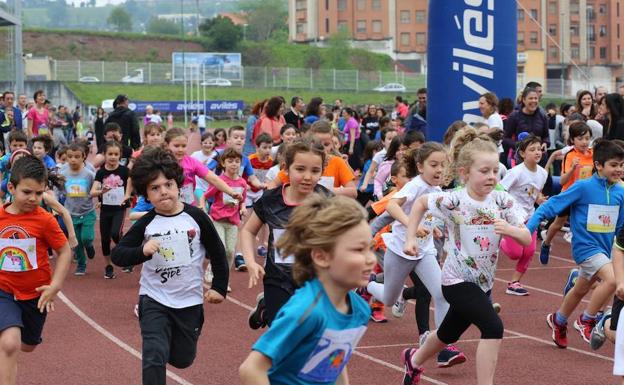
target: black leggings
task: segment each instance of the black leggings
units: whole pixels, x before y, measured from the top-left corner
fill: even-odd
[[[125,209],[119,210],[109,210],[105,209],[100,211],[100,229],[102,250],[103,256],[110,256],[111,252],[111,246],[110,248],[111,238],[117,245],[121,237],[123,223],[125,215]]]
[[[403,289],[403,297],[405,300],[414,299],[416,300],[415,311],[415,317],[418,330],[420,335],[430,330],[429,325],[429,309],[432,297],[416,273],[412,271],[409,276],[415,286]]]
[[[263,280],[264,292],[265,310],[263,315],[263,319],[269,327],[281,308],[292,296],[296,290],[297,286],[292,277],[291,265],[278,265],[267,259],[265,267],[265,275]]]
[[[502,339],[504,330],[503,324],[500,318],[493,308],[487,293],[483,292],[475,283],[462,282],[454,285],[446,286],[442,285],[442,292],[450,307],[437,332],[438,337],[444,344],[454,344],[472,323],[481,331],[481,339]]]

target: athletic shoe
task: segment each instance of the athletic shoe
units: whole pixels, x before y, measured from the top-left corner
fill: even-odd
[[[540,236],[541,240],[542,240],[546,239],[547,235],[547,229],[545,229],[540,232]]]
[[[122,272],[127,273],[132,273],[133,271],[133,266],[127,266],[129,267],[124,267],[122,268]]]
[[[546,245],[546,244],[542,242],[541,248],[540,251],[540,260],[541,264],[545,265],[548,264],[549,261],[550,245]]]
[[[388,321],[384,314],[383,307],[374,307],[371,313],[370,319],[374,322],[377,323],[387,323]]]
[[[502,306],[498,303],[493,303],[492,306],[496,314],[500,314],[501,310],[502,310]]]
[[[579,270],[578,268],[574,268],[570,270],[570,271],[564,287],[563,292],[564,296],[566,296],[569,291],[574,287],[577,279],[579,275]]]
[[[243,272],[245,272],[247,271],[247,267],[245,263],[245,261],[242,255],[241,254],[237,254],[234,260],[235,270]]]
[[[266,247],[262,246],[259,246],[257,249],[257,254],[259,257],[263,257],[263,258],[267,256],[268,251],[267,251]]]
[[[91,259],[93,259],[95,256],[96,252],[94,247],[92,246],[94,245],[87,245],[89,246],[85,246],[86,253],[88,258]]]
[[[264,319],[265,303],[264,296],[263,292],[257,295],[256,301],[256,305],[254,309],[253,308],[248,317],[248,323],[251,329],[256,330],[266,326],[266,323]]]
[[[213,280],[214,276],[212,271],[211,269],[211,265],[209,264],[206,268],[204,277],[204,281],[209,284],[211,284]]]
[[[587,320],[587,321],[582,320],[582,315],[580,315],[578,319],[574,321],[574,328],[578,331],[585,342],[591,343],[591,333],[593,329],[597,323],[596,319]]]
[[[517,281],[513,282],[509,282],[506,290],[506,294],[520,296],[525,296],[529,295],[529,292]]]
[[[232,290],[231,286],[229,284],[227,287],[227,291],[229,294]]]
[[[355,290],[356,294],[357,294],[368,303],[372,297],[372,294],[369,293],[366,286],[365,286]],[[376,281],[376,274],[372,273],[369,277],[369,282]]]
[[[430,334],[430,330],[429,332],[428,330],[419,336],[419,347],[423,347],[426,341],[426,340]]]
[[[567,348],[567,326],[565,325],[561,326],[556,323],[555,317],[555,313],[549,313],[546,320],[548,325],[552,330],[552,335],[551,337],[554,343],[560,348]]]
[[[133,311],[135,316],[138,318],[139,318],[139,305],[137,304],[135,304]]]
[[[112,265],[107,265],[105,269],[104,279],[112,279],[116,278],[116,276],[114,272],[113,267]]]
[[[564,224],[565,225],[561,227],[561,231],[565,232],[569,232],[570,230],[570,224],[571,223],[567,222]]]
[[[402,292],[399,296],[399,297],[395,303],[392,307],[392,313],[394,317],[398,318],[402,318],[405,312],[405,307],[406,309],[407,302],[403,297]],[[404,286],[404,290],[406,287],[408,286]]]
[[[403,385],[418,385],[420,382],[421,373],[425,370],[421,367],[414,368],[410,360],[417,350],[416,348],[407,348],[402,353],[402,358],[404,366],[404,374]]]
[[[459,364],[466,362],[466,356],[453,345],[447,345],[443,350],[438,353],[437,360],[437,366],[440,368],[447,368]]]
[[[86,273],[86,267],[84,267],[78,266],[75,271],[74,274],[76,276],[84,276]]]
[[[605,324],[606,320],[611,318],[611,311],[610,309],[605,312],[601,318],[596,324],[596,325],[592,330],[590,338],[590,346],[592,350],[598,350],[604,343],[606,339],[605,330]]]
[[[570,231],[564,233],[563,238],[566,242],[571,243],[571,242],[573,235]]]

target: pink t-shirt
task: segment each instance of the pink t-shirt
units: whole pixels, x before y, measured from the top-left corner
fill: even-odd
[[[195,201],[194,189],[195,191],[195,177],[205,178],[205,177],[209,172],[208,168],[198,160],[187,155],[179,162],[179,163],[183,170],[184,178],[183,184],[180,191],[182,202],[189,204],[193,204]]]
[[[27,119],[33,121],[33,135],[39,135],[39,128],[42,126],[48,127],[49,113],[48,108],[44,108],[40,114],[37,110],[36,107],[32,107],[27,114]]]
[[[239,225],[241,220],[239,210],[240,212],[241,202],[245,202],[246,198],[247,183],[241,176],[234,180],[223,173],[218,177],[222,180],[235,191],[242,193],[242,201],[237,201],[227,194],[223,193],[213,186],[209,187],[205,194],[205,198],[215,198],[213,203],[210,208],[210,215],[213,220],[218,221],[227,221],[235,225]]]
[[[347,138],[347,143],[350,143],[352,139],[350,136],[351,132],[350,133],[351,128],[354,128],[355,136],[355,140],[359,139],[361,130],[360,131],[360,126],[356,119],[352,117],[346,122],[344,129],[345,134]]]
[[[408,106],[403,103],[399,103],[397,107],[396,108],[397,112],[399,115],[399,116],[404,118],[407,117],[409,110]]]

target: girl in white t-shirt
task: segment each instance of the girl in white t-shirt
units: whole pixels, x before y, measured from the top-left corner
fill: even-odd
[[[213,134],[209,132],[205,132],[201,137],[201,150],[196,151],[192,153],[191,157],[196,159],[202,163],[203,165],[207,167],[208,163],[212,160],[218,155],[215,149],[215,139]],[[196,176],[195,178],[196,182],[195,192],[194,192],[196,200],[198,202],[208,189],[209,185],[203,178]]]
[[[421,196],[413,203],[406,232],[405,254],[415,256],[421,253],[416,230],[427,212],[443,220],[448,230],[447,255],[442,271],[442,293],[450,307],[437,331],[431,332],[419,349],[411,348],[405,349],[402,354],[405,370],[404,383],[418,384],[425,361],[449,344],[455,343],[473,323],[481,331],[481,337],[476,358],[477,383],[481,385],[492,384],[499,350],[504,330],[502,322],[492,306],[489,296],[492,289],[498,256],[498,249],[501,236],[510,236],[523,245],[530,245],[531,235],[524,225],[526,215],[509,193],[495,190],[499,164],[497,147],[486,134],[477,132],[474,128],[467,128],[458,133],[454,140],[463,143],[458,153],[451,168],[456,171],[465,187],[446,192],[433,193]]]
[[[392,231],[383,235],[386,251],[384,255],[384,285],[371,280],[367,286],[367,291],[386,305],[393,305],[402,293],[403,285],[410,272],[414,270],[433,298],[435,305],[434,317],[436,326],[440,326],[449,306],[442,294],[440,281],[441,273],[437,258],[437,251],[434,245],[432,233],[435,227],[431,216],[427,216],[420,224],[418,235],[419,252],[416,256],[407,254],[402,250],[406,239],[406,228],[409,220],[408,215],[416,199],[425,194],[435,192],[441,192],[440,186],[443,182],[447,164],[448,156],[445,149],[441,144],[433,142],[426,142],[420,149],[411,151],[405,158],[407,163],[413,163],[414,172],[407,174],[418,175],[406,184],[389,200],[386,210],[395,220],[392,226]],[[465,362],[466,357],[453,346],[444,347],[440,349],[448,349],[443,355],[448,356],[440,366],[446,367]]]
[[[541,204],[545,199],[541,193],[548,176],[547,171],[538,164],[542,157],[542,143],[541,138],[531,134],[518,143],[518,154],[524,161],[509,171],[500,183],[527,213],[526,220],[533,214],[535,204]],[[499,247],[510,259],[518,261],[510,282],[508,283],[506,293],[512,295],[525,296],[530,293],[520,284],[520,280],[527,270],[533,258],[536,248],[536,240],[537,232],[533,232],[531,244],[523,247],[511,238],[504,237]]]

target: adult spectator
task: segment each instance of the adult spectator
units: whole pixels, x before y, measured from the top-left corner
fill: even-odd
[[[22,117],[22,121],[25,122],[26,120],[26,116],[28,112],[28,105],[27,96],[24,94],[19,94],[18,98],[17,99],[17,107],[20,109]]]
[[[140,131],[137,118],[134,112],[128,108],[129,101],[126,95],[118,95],[113,102],[114,111],[109,114],[106,124],[111,123],[116,123],[121,127],[122,133],[121,143],[127,146],[129,145],[132,149],[136,150],[141,146]]]
[[[74,126],[73,119],[72,115],[68,112],[66,107],[60,104],[58,108],[57,116],[61,124],[60,128],[61,127],[65,135],[67,143],[70,143],[75,136]]]
[[[533,88],[526,88],[522,93],[520,98],[521,108],[511,113],[507,120],[504,130],[503,147],[506,154],[510,150],[515,151],[515,146],[518,135],[524,132],[540,137],[542,140],[544,150],[549,146],[549,135],[547,117],[539,110],[539,91]]]
[[[512,99],[510,98],[504,98],[499,101],[498,110],[498,112],[501,117],[504,122],[514,110],[514,103]]]
[[[594,100],[593,96],[591,92],[587,90],[582,90],[577,93],[576,106],[576,112],[580,113],[586,117],[586,119],[594,119],[597,113],[595,103],[594,105]]]
[[[620,85],[618,89],[618,93],[623,97],[624,97],[624,84],[622,85]]]
[[[74,111],[73,112],[72,118],[74,126],[75,128],[77,125],[77,124],[81,119],[81,117],[80,106],[76,106]]]
[[[40,133],[49,133],[48,126],[49,128],[49,112],[46,106],[46,97],[43,90],[36,90],[33,97],[35,104],[29,111],[27,115],[27,119],[28,123],[27,128],[27,136],[31,138],[40,134]]]
[[[596,86],[594,92],[594,100],[597,108],[599,102],[608,92],[608,90],[603,86]]]
[[[427,114],[427,88],[420,88],[417,92],[417,100],[410,107],[408,115],[408,119],[416,113],[424,120],[426,120]],[[406,127],[410,123],[406,121]]]
[[[148,104],[145,108],[145,114],[143,118],[143,126],[147,125],[151,121],[153,114],[153,106],[150,104]]]
[[[5,114],[8,109],[13,109],[13,115],[14,127],[19,130],[23,130],[22,119],[22,114],[20,108],[14,105],[14,101],[15,97],[14,93],[11,91],[4,91],[3,98],[5,102],[4,110],[0,114],[0,122],[4,122],[5,118]]]
[[[304,121],[304,123],[310,125],[320,119],[320,117],[325,115],[325,109],[323,105],[323,99],[319,97],[315,97],[310,100],[307,106]],[[340,99],[336,100],[339,101]]]
[[[345,120],[344,133],[346,140],[344,147],[344,152],[348,153],[348,162],[353,170],[361,170],[362,166],[362,156],[363,150],[362,145],[363,141],[360,139],[361,133],[360,123],[358,122],[356,113],[351,108],[347,107],[342,110],[342,116]]]
[[[612,93],[606,95],[603,99],[605,114],[608,120],[608,124],[603,128],[603,136],[608,140],[617,139],[624,140],[624,98],[618,93]]]
[[[247,120],[246,124],[246,128],[245,143],[243,148],[243,152],[245,156],[251,155],[256,150],[254,141],[253,136],[255,124],[262,114],[263,109],[268,100],[267,98],[263,100],[255,103],[252,108],[251,113]]]
[[[253,137],[253,142],[262,133],[266,133],[270,135],[275,145],[279,144],[281,140],[280,133],[281,127],[286,123],[283,116],[281,114],[284,102],[282,97],[278,96],[271,97],[264,107],[262,114],[254,126]]]
[[[405,119],[407,116],[409,112],[409,108],[407,104],[403,100],[402,96],[396,96],[395,99],[395,107],[396,117],[401,117]]]
[[[284,114],[284,119],[287,124],[291,124],[297,128],[297,131],[299,131],[304,122],[304,116],[303,114],[305,110],[305,103],[301,97],[296,96],[292,98],[290,110]]]
[[[96,113],[94,125],[94,128],[96,140],[96,147],[99,148],[105,143],[104,134],[106,115],[105,111],[102,107],[98,107]]]
[[[491,131],[499,130],[502,131],[504,130],[502,118],[498,112],[498,107],[499,101],[497,97],[494,93],[488,92],[480,96],[479,101],[479,109],[486,123]]]
[[[374,105],[369,105],[362,121],[362,125],[366,133],[371,140],[374,140],[379,129],[379,118],[377,115],[377,107]]]

